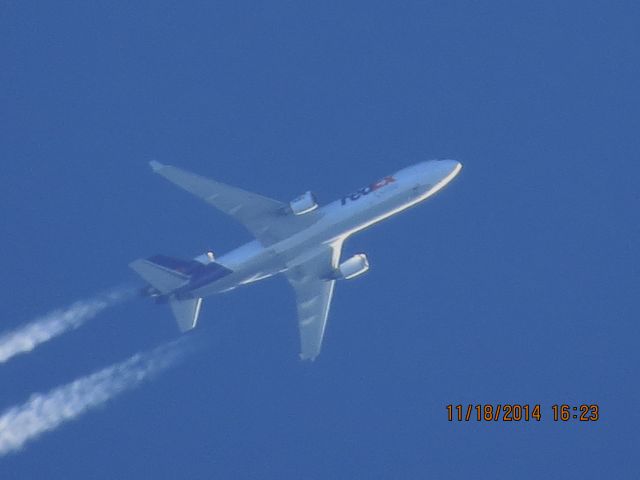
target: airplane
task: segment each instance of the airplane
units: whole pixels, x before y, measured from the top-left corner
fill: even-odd
[[[180,330],[184,332],[196,327],[201,309],[203,297],[224,292],[282,273],[294,289],[296,297],[301,360],[314,360],[320,353],[335,284],[337,280],[357,278],[369,269],[369,260],[363,252],[341,261],[342,245],[350,236],[425,200],[438,192],[456,177],[462,169],[462,164],[454,160],[434,160],[424,161],[396,172],[322,207],[318,205],[315,195],[308,191],[288,203],[278,201],[206,178],[154,160],[149,163],[153,171],[178,186],[239,221],[256,239],[217,258],[211,251],[189,260],[183,260],[161,255],[133,261],[129,266],[150,285],[143,290],[145,295],[169,304]]]

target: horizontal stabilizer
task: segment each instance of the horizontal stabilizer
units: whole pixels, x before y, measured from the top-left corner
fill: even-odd
[[[180,331],[184,332],[192,329],[196,326],[200,312],[202,303],[202,298],[193,298],[184,300],[172,299],[169,302],[172,311],[176,319]]]
[[[185,260],[163,255],[155,255],[148,258],[147,261],[183,275],[189,276],[203,269],[203,264],[195,260]]]
[[[129,266],[162,295],[168,296],[169,304],[180,330],[184,332],[192,329],[196,326],[203,298],[186,298],[182,299],[176,298],[175,290],[189,283],[195,273],[202,275],[202,271],[209,275],[202,278],[212,278],[211,272],[219,274],[221,270],[228,271],[214,262],[207,266],[195,261],[187,261],[159,255],[145,259],[137,259]]]
[[[189,280],[188,276],[165,266],[150,261],[145,259],[137,259],[128,265],[147,282],[161,293],[166,294],[185,284]]]

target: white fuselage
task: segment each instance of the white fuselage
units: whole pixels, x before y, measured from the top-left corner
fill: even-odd
[[[216,262],[230,269],[233,273],[211,283],[192,291],[195,296],[202,297],[224,291],[268,277],[287,270],[316,255],[322,249],[337,242],[342,242],[351,235],[406,209],[426,199],[436,193],[446,185],[458,174],[462,167],[459,162],[452,160],[431,160],[411,166],[327,205],[317,210],[319,219],[309,227],[277,243],[265,247],[256,239],[216,259]]]

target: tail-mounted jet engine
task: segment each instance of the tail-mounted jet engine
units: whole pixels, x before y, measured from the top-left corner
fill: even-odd
[[[308,191],[291,201],[290,204],[291,211],[296,215],[302,215],[315,210],[318,206],[316,199],[313,193]]]
[[[195,260],[205,265],[206,265],[215,261],[215,256],[213,252],[211,251],[207,251],[207,252],[201,255],[197,256],[194,260]]]
[[[364,253],[360,253],[353,256],[340,264],[335,274],[335,278],[350,279],[354,278],[369,270],[369,262],[367,257]]]

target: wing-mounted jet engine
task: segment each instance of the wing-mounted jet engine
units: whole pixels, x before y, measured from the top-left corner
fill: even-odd
[[[312,192],[308,191],[291,201],[289,205],[292,213],[296,215],[302,215],[310,212],[318,208],[318,204],[316,200],[315,196]]]
[[[369,270],[369,262],[367,257],[364,253],[360,253],[353,256],[341,263],[334,273],[334,278],[339,279],[351,279],[361,275]]]

